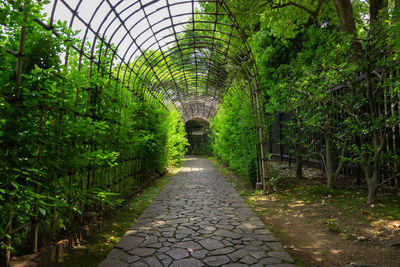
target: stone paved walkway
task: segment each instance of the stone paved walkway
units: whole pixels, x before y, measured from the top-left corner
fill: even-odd
[[[184,267],[197,266],[264,266],[285,267],[295,266],[291,257],[284,250],[281,245],[240,196],[223,177],[208,159],[197,157],[190,157],[181,169],[153,202],[144,212],[136,223],[129,229],[121,240],[99,266],[104,267],[135,266],[180,266]]]

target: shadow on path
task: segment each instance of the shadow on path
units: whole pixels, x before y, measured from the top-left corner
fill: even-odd
[[[281,245],[256,215],[208,159],[199,157],[189,157],[181,169],[148,208],[143,213],[135,224],[127,231],[122,239],[98,267],[141,266],[180,266],[184,267],[195,266],[273,266],[277,267],[294,266],[292,258],[284,250]]]

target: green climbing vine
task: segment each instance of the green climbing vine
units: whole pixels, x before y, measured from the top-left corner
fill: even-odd
[[[229,164],[235,172],[247,178],[251,183],[256,184],[258,163],[257,150],[259,142],[256,129],[256,119],[254,115],[254,110],[251,103],[251,99],[247,93],[243,92],[239,92],[222,104],[221,108],[213,119],[210,126],[212,130],[212,149],[214,154],[224,162]]]
[[[56,22],[50,31],[37,23],[36,19],[45,20],[41,13],[42,1],[1,1],[0,8],[0,181],[0,244],[4,262],[9,261],[11,254],[37,250],[42,246],[53,241],[60,232],[72,231],[84,212],[113,207],[119,203],[124,196],[148,182],[153,173],[163,173],[169,165],[178,165],[184,154],[186,141],[184,127],[180,115],[174,110],[169,112],[158,104],[142,101],[113,76],[118,65],[111,66],[112,51],[99,45],[94,48],[94,61],[85,57],[73,47],[81,43],[77,36],[64,22]],[[92,47],[85,43],[83,49],[88,55]]]

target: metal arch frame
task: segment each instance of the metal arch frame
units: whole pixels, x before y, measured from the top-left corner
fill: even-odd
[[[160,80],[162,81],[166,78],[166,74],[163,74],[165,70],[165,68],[158,72],[161,74],[158,76],[162,75],[164,75],[160,77]],[[243,60],[240,62],[234,61],[236,60],[232,58],[232,62],[233,61],[238,64],[238,66],[242,67]],[[174,66],[179,67],[185,65],[186,67],[186,64],[175,64],[171,65]],[[211,68],[207,69],[212,71],[217,70],[217,68],[211,67]],[[190,62],[195,62],[197,66],[197,62],[204,63],[199,60],[200,61],[192,61]],[[144,77],[145,78],[147,78],[147,76],[149,73],[149,71],[147,71],[147,72]],[[236,68],[236,72],[238,72],[240,69],[241,68]],[[224,62],[220,62],[218,63],[225,64],[225,62]],[[186,48],[189,49],[191,48]],[[215,60],[214,62],[216,62]]]
[[[89,29],[95,36],[93,42],[94,45],[97,38],[101,39],[101,45],[105,44],[105,36],[108,29],[114,22],[118,18],[122,22],[118,28],[113,32],[110,42],[111,42],[114,35],[120,28],[128,19],[139,11],[139,10],[133,13],[123,20],[120,17],[118,13],[116,13],[115,8],[123,2],[120,1],[113,7],[109,1],[110,0],[102,0],[91,17],[89,23],[85,23],[85,21],[77,15],[78,10],[83,0],[80,0],[77,5],[73,13],[71,21],[70,26],[72,26],[73,20],[76,16],[83,23],[86,25],[85,37],[82,43],[83,48]],[[100,24],[97,31],[96,31],[90,27],[90,23],[94,18],[100,7],[103,3],[108,3],[111,9],[103,20]],[[129,32],[139,23],[145,19],[148,20],[148,16],[155,13],[160,11],[161,9],[168,8],[171,6],[183,4],[192,3],[192,9],[194,5],[194,0],[190,0],[171,4],[169,6],[163,7],[152,12],[147,15],[144,10],[144,16],[140,19],[134,24],[120,41],[117,46],[118,48],[127,35],[129,35],[132,37]],[[222,34],[229,35],[227,33],[215,30],[217,24],[223,25],[229,27],[233,29],[232,25],[227,24],[218,22],[216,18],[214,21],[214,30],[204,29],[198,29],[198,31],[212,31],[214,37],[211,46],[212,51],[215,43],[215,31]],[[110,15],[113,11],[116,15],[105,29],[102,36],[100,36],[100,30]],[[147,39],[140,44],[136,44],[136,49],[133,54],[135,54],[138,50],[144,54],[148,50],[142,51],[141,48],[145,43],[155,35],[153,30],[153,36],[148,37]],[[119,57],[126,67],[125,72],[129,69],[136,74],[132,68],[130,68],[125,60],[126,55],[129,50],[128,48],[125,53],[124,57],[119,56]],[[140,0],[124,8],[121,12],[121,14],[133,6],[140,4],[142,9],[144,7]],[[215,18],[219,15],[226,15],[226,13],[220,13],[200,12],[199,15],[216,15]],[[159,30],[157,33],[166,30],[170,28],[174,28],[177,24],[173,24]],[[191,14],[193,19],[192,22],[194,23],[194,14],[193,9],[191,13],[187,13],[175,15],[174,17]],[[231,30],[228,39],[229,43],[232,37],[239,39],[237,36],[233,35]],[[207,23],[211,24],[213,22],[209,21],[201,20],[203,21],[195,21],[198,23]],[[161,40],[156,40],[157,41],[148,46],[149,49],[151,47]],[[216,11],[219,3],[220,5],[219,1],[212,1],[216,5]],[[64,0],[61,0],[67,8],[71,9]],[[90,57],[93,58],[93,53],[95,45],[92,46],[92,52]],[[208,36],[196,36],[203,38],[211,38]],[[148,28],[147,30],[138,35],[138,37],[149,30]],[[106,44],[107,49],[111,49],[109,44]],[[219,38],[219,41],[226,41],[224,40]],[[156,23],[157,24],[164,20],[161,20]],[[116,54],[114,49],[112,54]],[[186,23],[179,23],[182,24],[188,24]],[[228,47],[227,51],[230,49]],[[230,18],[234,21],[234,19]]]
[[[248,50],[255,69],[255,73],[253,73],[253,80],[252,78],[253,85],[249,88],[252,88],[252,98],[257,115],[258,129],[260,142],[259,149],[260,147],[259,160],[260,169],[259,171],[264,193],[270,193],[271,191],[270,179],[267,176],[267,159],[265,155],[266,151],[266,139],[265,126],[264,111],[262,93],[260,89],[260,78],[258,72],[257,64],[255,64],[254,56],[248,44],[243,36],[244,44]],[[243,34],[234,16],[227,5],[223,0],[217,0],[224,6],[226,11],[230,17],[236,25],[239,30],[239,32]],[[265,183],[268,182],[268,185]]]
[[[186,43],[184,44],[188,46],[184,49],[181,48],[179,49],[176,48],[175,51],[171,49],[170,51],[171,51],[165,58],[166,58],[175,54],[184,50],[200,48],[205,49],[209,49],[209,47],[205,46],[189,46],[190,45],[194,45],[194,43]],[[211,41],[211,43],[203,41],[199,42],[196,43],[207,44],[213,44]],[[165,59],[163,58],[156,62],[155,66],[156,64],[157,66],[159,62],[160,63]],[[157,56],[151,63],[157,60],[160,56]],[[211,39],[207,36],[202,36],[200,37],[205,37],[205,39]],[[226,41],[222,39],[214,38],[225,42],[227,42]],[[150,57],[156,53],[156,51],[154,51],[150,56]],[[186,53],[181,55],[188,55],[191,53]],[[163,47],[163,48],[168,45],[169,44],[165,44]],[[238,49],[240,52],[244,52],[245,51],[241,51],[238,47]],[[140,67],[141,69],[144,64],[143,62],[142,65]],[[186,39],[190,39],[189,37],[187,38],[183,38]],[[219,51],[215,49],[214,49],[214,51]],[[232,59],[231,57],[228,58]],[[153,63],[152,66],[154,66]],[[225,55],[226,51],[224,54]]]
[[[220,81],[209,81],[210,85],[211,84],[215,83],[216,87],[222,87],[225,85],[218,82]],[[213,96],[209,96],[208,95],[209,99],[214,99],[218,101],[219,103],[220,99],[216,97],[216,95]],[[231,85],[237,82],[235,79],[231,79],[229,83],[231,84],[229,85]],[[184,101],[185,101],[185,99],[182,98],[180,99],[177,100]],[[225,96],[227,94],[229,94],[229,92],[225,92]],[[187,78],[187,81],[191,81],[191,80]],[[170,89],[173,90],[173,88]],[[186,96],[189,97],[191,96]],[[156,87],[155,85],[154,87]]]
[[[67,0],[54,0],[49,29],[53,29],[54,18],[57,7],[60,2],[72,13],[68,27],[72,28],[77,19],[86,27],[80,47],[73,47],[79,54],[79,69],[85,56],[90,61],[89,76],[95,64],[100,71],[103,55],[110,54],[109,75],[116,79],[116,86],[120,83],[138,97],[152,102],[156,101],[167,108],[173,107],[178,99],[184,102],[185,95],[181,88],[186,87],[186,98],[190,95],[188,82],[193,82],[193,75],[187,75],[193,71],[188,65],[194,65],[194,87],[196,94],[200,80],[205,86],[205,95],[213,99],[221,100],[239,90],[249,91],[255,109],[258,123],[260,142],[261,174],[265,177],[265,162],[264,149],[265,139],[263,111],[259,77],[253,54],[234,16],[224,0],[215,0],[207,1],[215,4],[215,12],[195,12],[195,2],[206,2],[201,0],[184,0],[174,3],[166,0],[166,5],[146,13],[146,8],[157,2],[153,0],[143,5],[141,0],[137,0],[117,11],[118,6],[125,0],[121,0],[114,4],[109,0],[101,0],[97,2],[97,6],[88,21],[82,18],[78,13],[81,5],[85,0],[79,0],[74,8],[67,4]],[[140,88],[135,88],[138,73],[135,69],[139,59],[130,65],[134,57],[139,52],[144,60],[138,69],[145,72],[145,77],[155,81],[149,89],[143,83]],[[172,14],[171,8],[184,4],[191,4],[192,12]],[[102,7],[108,8],[107,14],[96,28],[91,25]],[[131,30],[144,21],[147,21],[148,28],[138,35],[133,36]],[[161,10],[167,10],[169,16],[162,18],[151,24],[149,18]],[[228,71],[232,69],[236,72],[232,75],[225,75],[225,81],[221,82],[221,75],[218,66],[225,68],[229,62]],[[126,32],[114,48],[112,44],[117,32],[122,29]],[[167,58],[176,54],[180,57],[180,64],[169,64]],[[144,14],[128,29],[127,24],[139,11]],[[174,19],[188,15],[192,16],[191,21],[175,23]],[[193,39],[187,43],[178,39],[178,35],[184,32],[192,32],[184,39]],[[167,27],[156,30],[152,28],[168,19],[171,23]],[[151,58],[155,52],[148,57],[147,53],[154,47],[159,47],[155,50],[161,52],[156,58]],[[123,55],[116,51],[126,42],[130,42]],[[163,51],[170,43],[175,44],[175,52]],[[205,23],[213,25],[208,29],[195,28],[200,23]],[[204,16],[214,16],[214,22],[210,21],[195,17],[199,15]],[[85,53],[84,48],[87,42],[93,45],[90,53]],[[218,21],[219,16],[227,16],[231,24]],[[243,54],[248,58],[240,58],[238,67],[234,54]],[[210,52],[203,58],[197,52],[202,49],[206,49]],[[197,100],[195,104],[190,104],[191,113],[200,107]],[[176,26],[193,25],[182,31],[176,31]],[[211,58],[214,53],[218,53],[223,56],[224,60]],[[150,34],[144,41],[139,44],[136,39]],[[185,62],[184,56],[194,57],[194,61]],[[69,50],[67,50],[64,64],[68,65]],[[173,28],[173,33],[168,35],[160,34]],[[201,72],[207,70],[206,77],[198,77]],[[242,87],[237,80],[248,80]],[[164,68],[159,71],[154,69],[164,63]],[[125,13],[130,11],[137,5],[133,12],[122,18]],[[238,48],[232,39],[240,39]],[[177,75],[181,66],[183,78]],[[194,52],[184,54],[184,50],[194,50]],[[219,47],[226,46],[225,54]],[[106,42],[107,33],[112,37]],[[91,42],[89,33],[94,35]],[[225,28],[230,29],[230,33],[225,32]],[[211,116],[212,106],[207,116]],[[116,77],[111,73],[116,70]],[[203,41],[210,38],[211,42]],[[173,36],[174,41],[168,41]],[[98,45],[100,50],[94,50]],[[183,110],[187,114],[190,110]],[[152,38],[156,41],[149,42]],[[116,25],[115,29],[109,30]]]
[[[113,8],[108,14],[99,26],[97,31],[90,26],[90,22],[94,19],[96,14],[100,8],[101,5],[106,2],[110,4],[108,0],[102,0],[96,8],[88,23],[78,15],[78,10],[81,4],[85,0],[79,0],[79,1],[75,9],[74,9],[67,3],[63,0],[55,0],[53,7],[52,14],[50,25],[52,25],[54,20],[54,16],[55,10],[57,6],[58,1],[61,1],[64,6],[69,9],[72,14],[70,25],[70,29],[73,26],[74,18],[78,18],[86,27],[84,37],[82,41],[81,48],[76,49],[80,52],[79,66],[81,64],[83,55],[89,59],[90,59],[91,64],[95,63],[99,66],[101,63],[101,58],[96,63],[94,60],[94,50],[97,39],[101,39],[101,45],[99,57],[101,54],[101,50],[104,43],[107,49],[111,49],[113,53],[113,58],[110,64],[110,69],[112,69],[114,58],[115,56],[119,58],[124,64],[129,69],[129,62],[126,62],[124,58],[118,55],[118,53],[113,49],[109,43],[105,42],[105,34],[102,36],[100,36],[100,31],[105,21],[113,11]],[[90,55],[85,55],[82,51],[89,31],[93,33],[94,35],[91,52]],[[154,96],[154,100],[157,100],[161,105],[165,106],[161,100]],[[118,18],[118,14],[115,12],[116,16],[113,21]],[[118,80],[118,76],[117,74],[116,80]],[[110,23],[107,28],[112,24]],[[119,3],[123,2],[121,0]],[[124,24],[122,22],[121,26]],[[132,36],[130,37],[134,40]],[[112,5],[109,6],[112,7]]]
[[[99,3],[101,4],[108,2],[112,10],[108,14],[103,21],[99,26],[99,30],[95,31],[90,28],[88,24],[85,25],[88,27],[85,33],[85,40],[89,29],[99,38],[99,32],[102,27],[104,23],[111,13],[115,10],[108,0],[104,0]],[[116,13],[116,17],[112,20],[104,31],[102,38],[99,39],[104,42],[104,37],[109,27],[118,17]],[[224,13],[216,13],[216,14],[208,12],[200,12],[199,15],[227,15]],[[150,36],[138,46],[134,53],[136,53],[152,36]],[[144,16],[133,25],[130,30],[134,28],[137,24],[144,20],[148,16]],[[136,0],[136,2],[125,8],[121,13],[125,11],[129,8],[141,2]],[[182,2],[171,4],[171,6],[176,5],[187,3],[191,3],[194,1],[185,1]],[[167,27],[165,27],[158,31],[157,33],[165,30],[169,28],[173,27],[178,24],[174,24]],[[217,24],[223,25],[232,28],[232,25],[217,22]],[[195,22],[207,23],[211,24],[213,22],[207,21],[197,21]],[[75,11],[74,18],[80,3],[84,0],[80,0]],[[123,22],[125,22],[133,15],[137,12],[135,12],[126,18]],[[155,13],[166,7],[156,10],[149,14],[150,15]],[[99,8],[97,8],[95,13],[91,17],[90,21],[92,21],[96,13]],[[173,17],[191,14],[192,13],[186,13],[180,14]],[[198,29],[198,31],[214,31],[207,29]],[[127,33],[121,40],[117,47],[119,46],[122,41],[126,38]],[[228,35],[227,33],[219,31],[215,31],[223,34]],[[112,35],[112,38],[115,33],[121,26],[116,29]],[[236,36],[231,34],[230,33],[231,37],[235,37],[238,39],[240,38]],[[151,47],[158,42],[154,42],[148,47]],[[83,19],[79,17],[82,23],[85,23]],[[209,36],[197,36],[200,37],[209,38]],[[146,32],[147,30],[138,35],[138,38],[142,34]],[[121,0],[115,7],[121,3]],[[161,20],[155,24],[164,21]],[[221,41],[226,41],[222,39],[218,39]],[[122,60],[126,57],[120,57]],[[217,3],[217,0],[212,2]],[[140,51],[144,53],[147,51]],[[182,24],[188,24],[186,23],[179,23]],[[111,43],[112,39],[111,37],[110,41]],[[132,68],[126,68],[127,70]],[[92,51],[94,47],[93,45]],[[215,6],[218,7],[218,5]],[[227,39],[230,40],[230,38]],[[106,47],[109,48],[109,46]]]
[[[235,91],[231,91],[233,90],[227,92],[224,99],[224,103],[227,103],[229,106],[229,101],[226,101],[225,102],[225,98],[228,100],[228,96],[231,97],[238,91],[239,91],[243,92],[246,87],[249,86],[249,85],[251,81],[248,80],[247,79],[245,84],[240,86],[238,85],[235,86],[236,90]],[[220,104],[212,103],[214,104],[208,106],[210,107],[210,108],[208,113],[206,117],[209,118],[214,116],[218,110],[220,106]],[[186,105],[190,105],[193,103],[189,103]],[[192,116],[189,116],[189,120],[190,118]],[[219,103],[218,100],[216,101]],[[234,82],[237,83],[237,81]]]
[[[88,33],[90,30],[95,36],[94,43],[98,37],[102,42],[102,46],[105,43],[107,48],[110,48],[110,44],[105,42],[103,38],[98,35],[100,34],[90,27],[90,23],[94,18],[95,15],[98,11],[101,5],[98,5],[95,10],[95,11],[90,19],[89,23],[87,22],[78,15],[78,10],[83,0],[80,0],[74,9],[67,3],[63,0],[55,0],[52,10],[50,20],[50,25],[48,26],[43,23],[39,23],[47,29],[51,30],[53,29],[54,17],[58,2],[61,1],[64,5],[72,14],[70,23],[68,24],[71,29],[76,17],[86,26],[85,34],[80,47],[73,46],[73,48],[80,54],[78,67],[80,70],[82,63],[82,58],[85,57],[90,60],[91,67],[94,62],[97,66],[98,64],[98,68],[100,68],[101,62],[101,58],[96,62],[93,56],[94,50],[94,45],[93,46],[90,55],[86,54],[83,50]],[[115,50],[111,48],[113,52],[113,56],[110,65],[110,70],[112,69],[113,62],[115,57],[117,57],[128,67],[130,66],[117,54]],[[65,65],[68,65],[69,48],[66,53]],[[110,76],[112,76],[117,83],[116,86],[117,88],[119,80],[118,77],[113,77],[110,71]],[[163,102],[159,101],[157,102],[163,106],[165,106]],[[53,31],[55,35],[59,34]],[[90,76],[91,74],[91,68],[90,69]],[[158,100],[155,97],[154,100]],[[103,0],[101,3],[105,2]]]
[[[248,70],[245,68],[244,68],[242,64],[245,62],[246,58],[242,58],[240,62],[235,59],[235,58],[228,56],[229,59],[235,63],[241,68],[239,68],[236,69],[236,73],[238,73],[240,69],[248,74],[249,74]],[[206,46],[197,46],[199,47],[195,47],[195,49],[198,48],[209,48]],[[150,72],[151,71],[147,71],[146,75],[145,73],[145,77],[146,79]],[[194,48],[192,47],[186,47],[185,50]],[[161,79],[156,79],[161,81],[164,76],[160,78],[159,75],[157,76]],[[214,51],[220,54],[222,54],[222,52],[220,52],[217,50]],[[202,44],[209,44],[211,43],[202,42]],[[193,61],[197,64],[195,65],[199,65],[196,63],[201,61],[199,61]],[[168,57],[175,53],[171,53],[172,54],[168,55],[166,56]],[[219,63],[226,64],[225,62],[221,62]],[[160,62],[163,60],[160,60],[156,65]],[[226,56],[226,53],[223,54],[224,55]],[[248,75],[248,79],[249,77],[251,75]],[[162,73],[164,70],[161,71],[161,72]]]
[[[194,116],[196,117],[193,117],[189,119],[184,121],[185,125],[188,121],[193,120],[199,119],[204,121],[208,123],[209,124],[210,122],[208,118],[199,116]]]
[[[185,104],[186,106],[193,105],[201,105],[202,107],[202,109],[199,108],[194,111],[190,112],[185,111],[187,117],[185,117],[185,120],[188,120],[194,116],[199,115],[204,117],[209,118],[207,113],[210,112],[214,115],[218,111],[218,107],[215,107],[211,104],[206,103],[201,101],[196,100],[192,100],[194,101],[186,104]]]
[[[181,46],[186,45],[184,46],[189,46],[185,49],[193,48],[193,49],[197,47],[191,46],[188,45],[193,45],[194,43],[189,42],[187,43],[179,44],[180,48],[171,48],[176,50],[178,50],[174,52],[182,52],[182,50]],[[198,36],[196,37],[201,37],[207,39],[211,39],[210,36],[202,35],[203,36]],[[214,38],[214,42],[216,39],[223,42],[227,43],[229,42],[219,38]],[[169,42],[167,43],[160,48],[164,48],[174,42]],[[137,59],[132,67],[133,70],[138,61]],[[183,40],[192,39],[189,37],[187,37],[185,38],[180,39]],[[157,51],[153,51],[153,52],[150,56],[150,57],[154,55]],[[241,51],[241,49],[234,46],[236,48],[241,52],[245,52],[246,51]],[[143,52],[151,51],[149,49]],[[203,41],[202,41],[204,43],[208,43]],[[210,48],[208,47],[203,47],[206,48]],[[154,45],[155,43],[151,44]],[[159,57],[158,55],[157,59]],[[155,59],[152,60],[155,61]],[[133,73],[136,74],[138,73]],[[158,61],[157,63],[159,63]]]
[[[89,22],[90,23],[86,23],[83,19],[76,15],[79,7],[83,0],[80,0],[76,8],[73,12],[72,22],[76,16],[81,22],[87,26],[83,43],[86,39],[87,33],[90,29],[95,35],[97,37],[102,40],[102,44],[104,43],[105,35],[108,29],[114,21],[119,17],[117,13],[116,16],[109,24],[105,29],[102,37],[99,36],[99,32],[103,25],[106,20],[112,12],[110,11],[103,21],[99,26],[99,29],[96,31],[89,27],[91,22],[96,14],[99,8],[105,1],[109,4],[113,12],[116,9],[110,4],[108,0],[103,0],[100,4],[96,9]],[[130,28],[130,30],[134,28],[137,24],[144,20],[148,16],[145,16],[142,18]],[[122,12],[135,5],[141,1],[136,1],[135,3],[125,8]],[[66,7],[72,11],[73,10],[65,1],[61,0]],[[150,38],[146,39],[143,43],[138,46],[140,47],[136,49],[134,53],[136,53],[141,46],[149,39],[153,36],[150,36]],[[189,3],[192,1],[181,2],[172,4],[171,6],[185,3]],[[159,32],[175,26],[176,24],[164,28],[158,31]],[[112,36],[113,37],[115,33],[123,24],[122,22],[119,27],[115,30]],[[126,38],[127,33],[121,40],[117,47],[118,48],[121,42]],[[203,12],[200,14],[205,14],[209,15],[214,13]],[[153,11],[150,15],[159,11],[161,9],[156,9],[158,10]],[[93,57],[93,50],[95,46],[93,44],[91,57]],[[133,14],[127,17],[124,22],[131,16],[135,14],[134,12]],[[147,31],[147,30],[138,35],[138,38],[142,34]],[[92,42],[94,43],[96,42],[96,37]],[[122,60],[126,57],[118,57]],[[152,43],[150,47],[154,45],[156,43]],[[121,3],[121,0],[115,7]],[[187,14],[192,14],[190,13],[184,13],[183,15]],[[183,16],[181,14],[174,16]],[[111,46],[107,45],[107,49]],[[217,14],[220,15],[227,15],[225,14]],[[71,22],[70,27],[73,26]],[[113,41],[111,37],[110,41]],[[185,23],[179,23],[182,24],[187,24]],[[207,20],[203,22],[208,22]],[[162,21],[157,22],[156,24]],[[225,25],[228,26],[230,25]],[[115,55],[115,51],[114,52]]]
[[[182,51],[190,49],[195,49],[202,48],[207,49],[210,47],[202,46],[196,46],[198,47],[193,46],[189,46],[184,48],[181,47],[175,51],[175,53],[172,53],[172,52],[165,57],[166,58],[176,53],[176,52],[180,52],[182,53]],[[156,65],[164,60],[162,59],[154,65],[150,63],[150,66],[148,67],[152,67]],[[142,69],[143,65],[144,67],[144,62],[140,65],[139,69]],[[211,43],[205,42],[196,42],[199,43],[205,44],[209,44]],[[192,45],[195,43],[185,43],[185,45]],[[149,57],[153,56],[156,52],[155,50]],[[171,43],[166,43],[162,48],[163,48]],[[134,78],[133,82],[134,84],[137,78],[137,77]],[[225,42],[225,40],[221,39],[218,40]],[[181,56],[185,55],[190,54],[188,53],[186,54],[181,54]],[[207,36],[201,36],[203,37],[210,38]],[[134,69],[136,64],[131,68]],[[186,39],[190,39],[189,37],[187,38],[183,38]],[[228,54],[229,50],[225,53]],[[138,59],[135,63],[139,61]],[[155,60],[156,59],[152,60],[155,61]],[[240,51],[243,52],[245,51]],[[157,73],[156,75],[158,76]],[[147,52],[146,50],[145,52]],[[238,49],[239,51],[239,48]]]

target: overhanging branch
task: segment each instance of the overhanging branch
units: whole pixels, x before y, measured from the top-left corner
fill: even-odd
[[[268,1],[260,5],[259,8],[267,6],[265,5],[270,5],[271,7],[271,9],[277,9],[286,7],[291,6],[293,6],[300,9],[304,11],[310,15],[316,20],[322,7],[323,1],[324,0],[318,0],[318,2],[317,6],[315,10],[311,10],[311,9],[305,6],[295,2],[291,1],[285,2],[287,3],[282,3],[282,1],[276,1],[278,2],[272,1]]]

